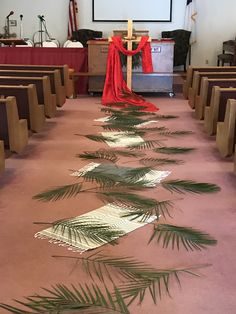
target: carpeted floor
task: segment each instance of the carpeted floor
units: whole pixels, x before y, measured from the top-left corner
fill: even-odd
[[[76,154],[106,146],[106,144],[93,142],[77,134],[97,134],[102,130],[94,119],[104,116],[100,111],[100,98],[83,96],[75,100],[68,100],[63,108],[59,109],[55,118],[47,120],[44,130],[30,137],[29,144],[23,154],[19,155],[14,154],[6,160],[6,170],[0,176],[0,275],[1,281],[0,302],[14,304],[13,300],[41,292],[41,287],[48,288],[57,283],[72,284],[88,282],[87,275],[78,268],[74,259],[56,258],[51,256],[72,256],[77,255],[63,247],[50,243],[46,240],[35,239],[34,234],[46,227],[33,222],[50,222],[64,218],[74,217],[102,206],[102,202],[92,195],[85,194],[76,198],[62,200],[57,202],[45,203],[33,200],[32,196],[50,187],[74,183],[74,179],[69,175],[71,169],[78,169],[89,163],[75,157]],[[222,159],[217,152],[214,138],[209,138],[203,131],[202,122],[195,120],[186,100],[177,94],[175,98],[161,97],[150,97],[146,99],[156,104],[161,110],[157,113],[179,115],[178,119],[159,122],[173,130],[191,130],[195,134],[167,139],[166,145],[194,147],[198,149],[182,157],[186,163],[179,165],[162,166],[162,170],[171,170],[170,179],[186,179],[214,183],[221,187],[221,192],[215,194],[197,195],[171,195],[176,205],[170,223],[193,227],[207,232],[218,240],[217,246],[199,252],[173,251],[169,249],[163,249],[155,243],[147,244],[153,227],[148,225],[120,238],[118,246],[105,245],[102,253],[109,256],[132,256],[157,268],[182,267],[203,264],[213,264],[200,270],[201,277],[181,276],[181,289],[175,282],[171,286],[171,298],[164,296],[156,306],[148,295],[141,306],[133,303],[130,308],[132,314],[151,314],[155,313],[166,314],[234,314],[236,307],[236,254],[236,177],[233,173],[233,159]],[[159,188],[148,191],[148,196],[164,198],[169,192]],[[128,160],[122,157],[117,164],[126,166]],[[135,167],[139,164],[135,162],[127,164]],[[1,314],[8,312],[0,310]]]

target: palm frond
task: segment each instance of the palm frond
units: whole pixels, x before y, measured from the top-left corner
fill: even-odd
[[[63,313],[67,313],[71,311],[80,313],[100,314],[104,313],[109,314],[121,313],[125,314],[129,314],[129,311],[121,294],[118,288],[114,287],[114,292],[112,295],[105,286],[105,293],[96,285],[92,284],[91,288],[87,285],[75,287],[74,285],[70,288],[62,284],[58,284],[50,289],[43,289],[47,295],[40,295],[36,294],[33,296],[26,298],[26,302],[16,301],[19,304],[30,310],[30,312],[11,306],[4,304],[0,304],[0,307],[7,310],[12,313],[19,314],[25,314],[30,313],[34,314]]]
[[[128,146],[127,148],[132,149],[136,149],[140,150],[145,149],[151,149],[157,146],[162,146],[162,141],[158,140],[149,140],[136,144]]]
[[[83,242],[84,240],[87,244],[89,240],[93,242],[93,243],[101,245],[107,243],[114,243],[115,240],[125,234],[123,230],[116,228],[113,226],[91,219],[87,219],[81,217],[77,218],[60,220],[53,223],[53,231],[62,235],[62,236],[67,235],[68,239],[71,244],[78,241]]]
[[[165,132],[169,131],[168,128],[164,127],[142,127],[138,129],[140,130],[151,133],[152,132]]]
[[[151,167],[159,166],[163,165],[174,164],[183,164],[183,161],[181,160],[172,159],[160,158],[143,158],[139,160],[143,165]]]
[[[82,184],[80,183],[77,183],[73,184],[57,187],[50,189],[35,195],[34,197],[33,195],[33,199],[35,199],[46,202],[51,201],[55,201],[66,198],[74,197],[81,192],[82,186]]]
[[[189,250],[193,251],[194,250],[199,250],[204,249],[208,246],[212,245],[216,245],[217,241],[208,234],[202,232],[198,230],[191,228],[182,227],[166,224],[161,224],[156,226],[154,230],[153,234],[150,239],[149,243],[154,240],[156,240],[158,244],[161,243],[163,248],[168,248],[170,245],[174,250],[176,246],[179,251],[181,244],[187,251]]]
[[[110,161],[114,163],[118,160],[118,158],[115,153],[115,151],[101,150],[97,150],[99,151],[89,152],[85,152],[81,154],[77,154],[76,157],[88,160],[97,160],[95,159],[101,160],[105,160]]]
[[[168,269],[164,270],[152,271],[143,272],[138,269],[135,273],[135,275],[138,279],[134,281],[131,281],[120,286],[120,291],[124,299],[128,298],[129,300],[128,306],[132,303],[138,298],[141,305],[145,297],[147,292],[149,292],[151,296],[154,303],[161,299],[163,294],[171,296],[170,291],[170,281],[176,281],[180,286],[180,278],[179,278],[181,274],[186,274],[194,276],[199,276],[194,270],[197,268],[208,266],[209,265],[199,265],[198,267],[181,269]]]
[[[82,176],[85,182],[96,182],[102,188],[107,187],[111,187],[115,186],[118,181],[120,180],[120,176],[118,174],[106,172],[103,172],[103,170],[93,169],[83,174]]]
[[[88,135],[83,135],[87,138],[94,141],[99,142],[108,142],[106,141],[112,142],[116,142],[116,139],[110,138],[112,137],[108,137],[101,135],[94,135],[90,134]]]
[[[110,203],[124,208],[124,213],[123,217],[133,217],[133,219],[139,218],[143,221],[147,221],[150,217],[155,216],[158,218],[161,214],[164,218],[167,216],[171,217],[170,211],[173,207],[173,203],[169,200],[158,201],[154,199],[141,196],[136,194],[124,192],[120,192],[110,191],[112,192],[106,192],[100,193],[101,197]]]
[[[172,115],[160,115],[156,114],[155,118],[159,119],[157,120],[162,120],[173,119],[178,118],[178,116]]]
[[[141,157],[145,154],[140,152],[136,152],[121,150],[116,150],[113,152],[117,155],[119,155],[125,157],[132,157],[136,158]]]
[[[159,153],[166,154],[184,154],[192,151],[196,149],[195,148],[179,147],[162,147],[158,148],[156,148],[152,151]]]
[[[214,184],[207,183],[197,182],[190,180],[171,180],[167,181],[162,181],[161,184],[164,188],[172,192],[182,193],[186,192],[198,194],[207,193],[214,193],[220,191],[220,187]]]
[[[163,131],[159,132],[160,135],[165,136],[178,136],[185,135],[189,135],[193,133],[192,131],[172,131],[166,130],[168,131]]]
[[[152,172],[154,170],[150,167],[140,167],[138,168],[134,168],[126,171],[125,177],[125,181],[128,180],[128,182],[135,182],[141,179],[148,173]]]

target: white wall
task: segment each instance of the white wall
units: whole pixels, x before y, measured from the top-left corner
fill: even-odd
[[[192,61],[193,65],[205,65],[207,60],[209,61],[209,65],[216,65],[217,61],[217,55],[222,52],[222,42],[231,39],[235,39],[236,35],[236,21],[235,17],[236,11],[236,0],[197,0],[197,9],[198,13],[197,20],[197,43],[193,45],[192,54]]]
[[[235,17],[236,7],[236,0],[196,0],[198,12],[197,21],[197,43],[192,46],[192,64],[197,65],[204,65],[208,59],[209,65],[215,65],[217,54],[221,52],[222,42],[228,39],[234,39],[236,35],[236,21]],[[0,33],[4,32],[2,28],[5,22],[5,18],[12,9],[16,13],[10,18],[19,20],[19,15],[24,14],[24,33],[25,37],[32,38],[33,34],[38,30],[38,20],[37,15],[43,14],[46,19],[48,29],[50,34],[62,43],[66,40],[67,33],[68,11],[68,4],[69,0],[0,0],[1,11],[0,12]],[[183,27],[184,15],[186,0],[172,0],[173,4],[172,13],[172,22],[162,23],[155,22],[153,23],[135,23],[134,26],[137,29],[149,29],[150,35],[154,38],[158,38],[162,30],[171,30]],[[79,14],[80,28],[88,28],[103,31],[104,37],[109,36],[113,29],[122,29],[126,28],[126,23],[96,22],[92,22],[92,0],[77,0],[79,8]],[[10,29],[19,34],[19,27]]]

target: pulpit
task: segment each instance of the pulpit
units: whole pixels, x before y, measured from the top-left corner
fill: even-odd
[[[132,90],[135,92],[164,92],[173,95],[173,67],[174,45],[174,41],[169,39],[167,40],[152,40],[151,44],[151,48],[153,67],[153,73],[142,73],[141,65],[137,68],[133,69],[132,86]],[[89,86],[88,90],[90,93],[103,91],[105,76],[109,42],[105,39],[99,40],[92,40],[88,42],[88,72],[94,74],[89,77]],[[124,67],[124,78],[125,76],[126,69]]]

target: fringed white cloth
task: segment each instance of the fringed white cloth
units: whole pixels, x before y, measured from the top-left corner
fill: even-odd
[[[111,139],[111,141],[106,141],[107,145],[111,147],[126,147],[144,142],[144,141],[140,136],[127,132],[102,132],[101,135],[107,138],[107,137]],[[115,141],[112,141],[113,140]]]
[[[79,170],[74,171],[70,176],[81,177],[86,173],[95,169],[99,172],[104,172],[107,174],[112,174],[118,170],[116,165],[95,163],[92,162],[85,166]],[[171,171],[167,171],[151,170],[151,171],[147,173],[136,181],[137,182],[143,181],[144,182],[146,187],[154,187],[168,176],[170,175]],[[134,168],[126,167],[119,167],[119,172],[124,176],[128,171],[133,169]]]
[[[71,222],[75,222],[79,220],[84,220],[104,224],[109,225],[116,230],[121,230],[125,234],[135,230],[155,220],[158,217],[154,216],[150,217],[147,221],[143,222],[141,218],[131,219],[126,217],[122,217],[127,211],[127,209],[117,206],[110,204],[104,206],[80,216],[78,216],[70,220]],[[108,242],[100,243],[95,242],[90,239],[83,236],[79,237],[75,237],[71,236],[71,230],[68,228],[63,229],[59,227],[56,228],[50,227],[35,234],[35,238],[48,239],[50,243],[59,244],[57,245],[69,247],[67,249],[77,252],[82,252],[93,249],[97,248],[107,243]]]

